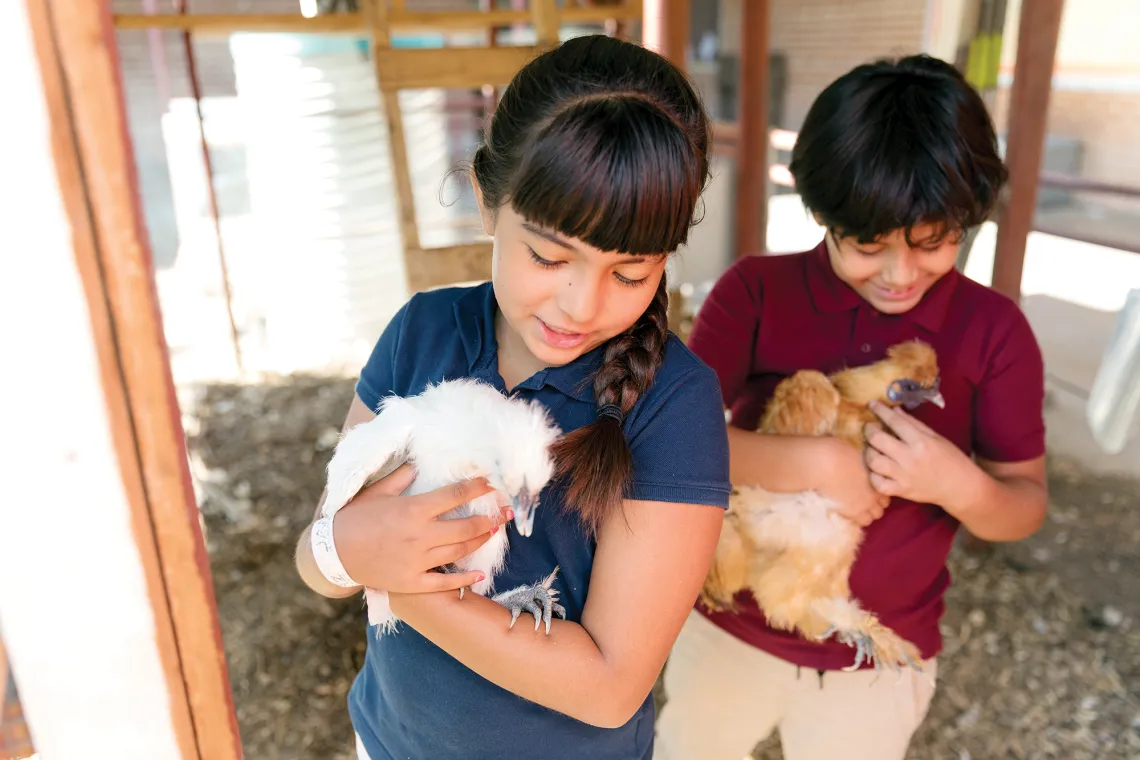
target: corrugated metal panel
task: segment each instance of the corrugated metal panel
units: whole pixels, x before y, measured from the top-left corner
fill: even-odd
[[[195,39],[207,137],[211,147],[236,314],[243,337],[243,352],[248,368],[280,372],[313,369],[357,370],[380,332],[407,296],[385,124],[365,37],[243,34],[225,38]],[[215,377],[232,371],[232,358],[194,114],[179,33],[121,32],[119,42],[133,141],[176,379],[185,381]],[[476,232],[469,192],[457,193],[461,180],[441,194],[450,205],[440,205],[442,180],[474,139],[478,113],[444,115],[445,103],[473,99],[436,90],[401,92],[421,236],[426,245],[442,245],[474,239]],[[195,12],[247,12],[254,6],[234,0],[190,0]],[[296,12],[295,0],[258,0],[256,12]],[[143,11],[139,0],[117,0],[117,12]],[[430,0],[416,7],[471,5]]]

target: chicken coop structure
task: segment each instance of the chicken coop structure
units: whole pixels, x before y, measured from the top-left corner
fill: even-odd
[[[92,757],[97,747],[117,756],[219,760],[242,757],[211,582],[191,483],[128,130],[115,30],[174,29],[185,38],[228,32],[364,33],[383,105],[408,286],[421,289],[489,276],[489,242],[429,246],[418,222],[399,92],[426,87],[489,88],[504,84],[528,57],[557,42],[566,24],[594,24],[613,34],[631,34],[681,64],[689,35],[690,0],[617,0],[608,3],[543,0],[461,11],[424,10],[411,0],[300,3],[308,14],[191,13],[177,0],[172,13],[114,13],[110,0],[28,0],[0,5],[0,43],[14,86],[7,104],[22,118],[10,120],[2,174],[5,249],[37,251],[5,279],[6,322],[30,328],[15,344],[15,356],[44,354],[37,374],[12,378],[7,417],[16,429],[31,431],[7,459],[18,475],[9,504],[43,504],[49,482],[53,510],[6,507],[0,541],[0,611],[7,654],[25,686],[21,694],[38,747],[47,758]],[[1063,0],[1023,3],[1010,133],[1011,194],[1000,227],[994,286],[1016,296],[1040,166],[1053,57]],[[717,123],[716,142],[736,155],[735,252],[741,256],[764,251],[764,202],[769,190],[768,154],[788,142],[786,134],[768,129],[769,0],[745,0],[742,9],[739,101],[735,123]],[[398,30],[487,32],[514,25],[531,29],[531,44],[484,44],[438,49],[403,49],[392,44]],[[48,410],[20,399],[68,399]]]

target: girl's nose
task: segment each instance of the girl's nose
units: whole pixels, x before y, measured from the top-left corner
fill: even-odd
[[[560,309],[577,325],[586,325],[593,321],[599,310],[601,299],[601,289],[597,283],[591,281],[587,278],[573,278],[561,290],[558,300]]]

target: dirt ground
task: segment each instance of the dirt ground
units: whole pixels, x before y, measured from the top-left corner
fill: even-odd
[[[952,556],[953,584],[944,621],[946,648],[940,660],[939,687],[928,719],[913,743],[913,760],[1120,760],[1140,758],[1140,481],[1090,476],[1069,462],[1055,459],[1050,462],[1051,511],[1047,526],[1034,538],[975,556],[956,550]],[[338,378],[295,377],[258,386],[212,385],[184,400],[185,419],[213,571],[229,668],[246,756],[260,760],[346,759],[354,757],[344,698],[363,659],[365,633],[361,600],[330,601],[309,592],[298,580],[292,564],[293,542],[310,519],[323,483],[323,471],[352,394],[352,381]],[[774,737],[757,748],[756,759],[775,760],[782,755]]]

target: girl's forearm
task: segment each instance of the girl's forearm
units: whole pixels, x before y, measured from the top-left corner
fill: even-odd
[[[762,435],[729,426],[730,474],[732,483],[738,486],[759,486],[773,492],[788,493],[822,488],[836,440],[824,437],[807,437]]]
[[[345,598],[362,592],[364,587],[345,588],[332,583],[325,578],[316,564],[310,539],[311,526],[303,531],[298,541],[295,553],[295,564],[299,575],[304,583],[311,589],[317,593],[328,598]]]
[[[529,700],[591,725],[606,728],[615,728],[625,724],[636,712],[649,692],[642,693],[617,673],[582,625],[554,619],[548,636],[543,625],[535,632],[533,616],[524,612],[510,629],[510,612],[496,602],[468,592],[461,601],[456,591],[408,595],[390,594],[393,612],[402,620],[456,659],[480,675],[503,688]]]

